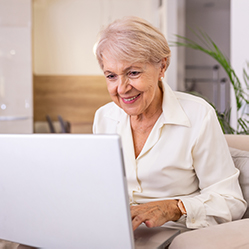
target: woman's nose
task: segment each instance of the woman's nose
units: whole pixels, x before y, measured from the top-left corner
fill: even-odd
[[[132,87],[129,83],[129,79],[125,77],[120,77],[118,83],[118,92],[119,94],[123,94],[129,91]]]

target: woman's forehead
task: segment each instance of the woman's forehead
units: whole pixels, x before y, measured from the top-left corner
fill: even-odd
[[[109,70],[109,71],[122,70],[122,71],[127,70],[133,68],[141,68],[145,69],[147,63],[137,62],[127,61],[112,57],[112,55],[108,54],[103,54],[103,69],[104,71]]]

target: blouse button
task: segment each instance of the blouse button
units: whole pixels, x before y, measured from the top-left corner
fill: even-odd
[[[194,225],[195,222],[195,219],[193,218],[192,217],[191,221]]]

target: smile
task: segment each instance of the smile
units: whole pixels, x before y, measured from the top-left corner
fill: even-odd
[[[135,101],[141,94],[139,94],[135,96],[130,98],[122,98],[123,102],[126,103],[134,103]]]

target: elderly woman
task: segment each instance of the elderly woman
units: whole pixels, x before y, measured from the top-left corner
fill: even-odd
[[[142,222],[151,227],[166,225],[171,223],[193,229],[208,226],[241,218],[246,208],[246,203],[243,198],[238,182],[239,171],[235,168],[230,155],[229,150],[217,119],[216,114],[212,107],[202,99],[185,93],[173,92],[163,79],[170,62],[170,50],[165,38],[158,30],[142,19],[134,17],[130,17],[115,21],[102,31],[96,52],[97,58],[105,76],[109,93],[113,101],[102,107],[96,112],[93,129],[94,133],[118,133],[121,137],[123,146],[125,166],[131,207],[132,224],[134,231]]]

